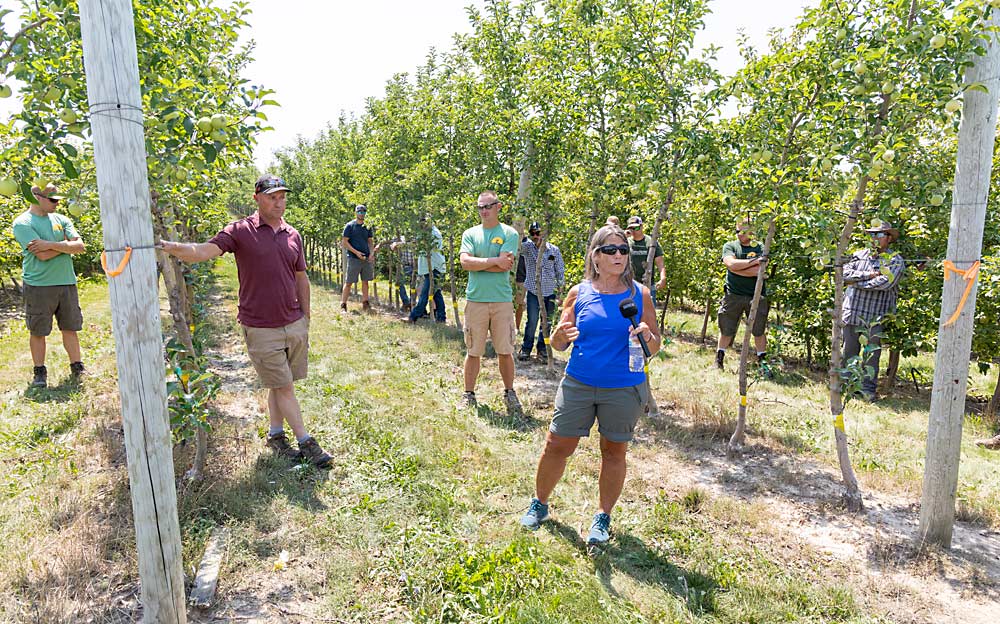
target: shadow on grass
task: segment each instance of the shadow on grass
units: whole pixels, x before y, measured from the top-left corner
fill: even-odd
[[[499,411],[494,409],[488,405],[479,404],[476,408],[476,413],[479,418],[484,420],[495,427],[512,431],[525,432],[537,429],[543,425],[543,421],[538,419],[533,416],[530,410],[523,410],[522,415],[512,415],[504,411]]]
[[[29,385],[25,390],[23,395],[26,400],[36,403],[65,403],[79,397],[81,389],[81,383],[70,376],[66,376],[57,386],[51,386],[44,388],[33,387]]]
[[[667,591],[684,600],[686,607],[693,613],[700,615],[714,612],[717,605],[717,596],[720,586],[718,582],[710,576],[687,570],[670,562],[665,556],[628,531],[622,532],[615,531],[610,542],[602,546],[589,546],[576,530],[557,520],[548,520],[542,527],[565,540],[582,553],[592,557],[596,574],[605,590],[614,597],[623,597],[613,585],[614,571],[628,575],[637,582]]]

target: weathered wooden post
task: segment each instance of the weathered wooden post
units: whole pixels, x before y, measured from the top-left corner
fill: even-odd
[[[966,84],[984,84],[988,93],[967,89],[964,94],[964,108],[958,140],[957,159],[949,237],[945,273],[928,431],[919,531],[919,541],[950,547],[953,527],[962,430],[977,289],[976,273],[981,252],[996,130],[1000,89],[1000,44],[995,30],[1000,27],[1000,11],[994,10],[984,37],[988,37],[987,51],[966,72]],[[947,280],[951,268],[958,270]]]
[[[144,623],[186,623],[180,539],[171,440],[167,414],[164,364],[153,235],[133,16],[131,0],[81,0],[80,9],[82,39],[105,249],[109,266],[117,266],[125,257],[124,247],[131,246],[134,250],[119,276],[108,279],[132,504],[136,534]]]

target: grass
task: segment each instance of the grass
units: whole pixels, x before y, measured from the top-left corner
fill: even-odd
[[[854,563],[832,560],[774,521],[765,502],[716,494],[689,482],[695,453],[721,445],[731,425],[736,396],[733,376],[709,369],[712,353],[682,339],[671,342],[668,359],[654,363],[654,387],[661,404],[670,403],[686,418],[660,424],[653,439],[634,445],[632,472],[614,516],[615,539],[603,552],[589,553],[580,536],[595,509],[599,455],[596,438],[583,441],[553,499],[553,520],[536,533],[524,533],[516,523],[531,496],[533,471],[550,415],[554,379],[521,396],[530,418],[523,426],[505,417],[494,359],[486,358],[478,392],[483,406],[478,413],[456,411],[462,363],[462,335],[451,326],[391,324],[386,318],[338,312],[338,293],[314,286],[309,377],[296,387],[308,428],[336,459],[329,473],[291,466],[262,452],[261,397],[228,382],[218,403],[239,414],[216,420],[206,481],[180,487],[179,502],[185,570],[190,576],[213,526],[229,526],[232,536],[221,575],[220,598],[230,617],[253,604],[265,620],[297,615],[343,621],[492,622],[875,622],[891,620],[925,599],[888,580],[873,581]],[[82,336],[92,374],[82,388],[52,391],[51,400],[33,400],[24,390],[31,365],[22,366],[28,338],[11,325],[0,341],[0,354],[11,364],[0,373],[0,460],[5,464],[4,495],[0,502],[0,620],[126,622],[135,617],[136,564],[113,375],[110,317],[104,287],[94,282],[80,290],[89,328]],[[919,487],[922,441],[919,399],[850,407],[848,421],[863,485],[912,492]],[[796,456],[832,462],[832,444],[820,380],[793,371],[751,389],[751,432]],[[998,485],[988,470],[988,458],[963,445],[963,496],[970,511],[995,527]],[[234,264],[219,263],[220,303],[213,317],[222,345],[235,340]],[[282,550],[290,553],[286,568],[274,569]],[[178,475],[189,451],[178,448]],[[977,492],[969,489],[968,478],[980,478]]]

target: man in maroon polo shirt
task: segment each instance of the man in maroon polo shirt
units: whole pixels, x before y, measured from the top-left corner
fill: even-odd
[[[307,373],[308,333],[310,310],[310,290],[301,235],[283,220],[288,190],[281,179],[266,173],[256,181],[254,198],[259,210],[248,217],[231,223],[205,243],[183,243],[162,241],[163,251],[185,262],[200,262],[231,252],[235,255],[239,281],[239,319],[250,357],[264,387],[268,388],[268,406],[270,426],[267,444],[277,455],[295,460],[304,458],[319,468],[330,468],[332,458],[306,430],[294,389],[294,381],[305,378]],[[298,450],[289,444],[284,431],[286,420],[298,442]]]

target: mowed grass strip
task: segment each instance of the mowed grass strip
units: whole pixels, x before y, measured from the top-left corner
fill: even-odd
[[[620,622],[877,621],[886,614],[884,590],[866,583],[847,564],[837,564],[768,524],[764,506],[714,498],[698,490],[669,495],[667,484],[650,484],[636,478],[629,482],[614,521],[616,537],[609,548],[591,557],[580,536],[595,509],[599,455],[595,439],[582,443],[553,499],[554,520],[536,534],[526,533],[517,524],[532,492],[534,467],[550,414],[547,408],[529,409],[529,424],[521,427],[503,414],[495,359],[485,358],[478,394],[484,406],[476,413],[457,411],[463,352],[459,331],[429,324],[415,327],[392,323],[387,317],[338,312],[338,293],[314,287],[309,378],[297,386],[309,429],[337,459],[329,474],[292,467],[264,456],[237,469],[232,482],[219,481],[198,503],[236,531],[223,575],[223,598],[246,598],[253,588],[273,584],[276,577],[289,588],[283,599],[321,604],[319,613],[349,621],[546,622]],[[282,549],[290,551],[290,565],[276,573],[273,566]],[[530,405],[549,405],[553,397],[521,396]],[[206,531],[187,531],[188,538],[200,543]]]

